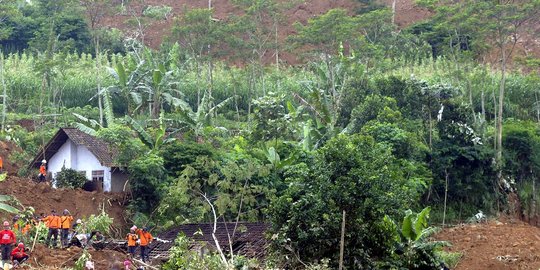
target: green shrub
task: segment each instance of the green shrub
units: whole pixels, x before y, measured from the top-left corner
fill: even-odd
[[[154,19],[159,19],[166,20],[169,16],[171,14],[172,8],[168,6],[164,5],[162,6],[149,6],[143,11],[143,15]]]
[[[63,166],[60,172],[56,173],[55,177],[54,178],[54,183],[57,188],[80,188],[84,185],[86,181],[88,181],[84,173],[82,173],[70,168],[65,168],[65,166]]]
[[[113,218],[109,217],[107,213],[103,211],[98,215],[97,216],[93,214],[84,221],[84,223],[86,227],[88,233],[94,231],[99,231],[106,235],[110,233],[111,226],[113,223]]]
[[[192,242],[187,237],[183,235],[179,235],[175,241],[175,245],[171,248],[169,260],[164,264],[162,269],[167,270],[187,269],[196,270],[200,270],[204,269],[213,270],[225,269],[225,267],[221,261],[218,255],[214,254],[209,254],[201,255],[196,251],[190,249]]]

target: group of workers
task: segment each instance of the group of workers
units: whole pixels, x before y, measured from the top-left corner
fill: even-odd
[[[136,252],[137,246],[141,247],[140,248],[140,255],[143,262],[147,262],[149,258],[149,251],[148,246],[154,239],[153,237],[146,227],[141,229],[137,228],[137,226],[132,226],[129,232],[126,237],[128,249],[128,254],[132,257],[134,257]]]

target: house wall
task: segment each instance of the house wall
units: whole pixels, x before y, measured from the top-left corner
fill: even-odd
[[[50,175],[54,176],[61,170],[63,166],[79,171],[84,171],[88,180],[92,180],[92,171],[99,170],[104,170],[103,191],[111,191],[111,167],[102,166],[97,158],[83,145],[77,145],[68,139],[60,148],[56,154],[49,158],[48,163],[48,167],[47,169]]]

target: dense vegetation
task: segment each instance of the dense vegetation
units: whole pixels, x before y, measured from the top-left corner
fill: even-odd
[[[520,196],[524,215],[535,216],[538,205],[536,183],[540,168],[540,121],[538,61],[531,58],[518,59],[509,48],[516,46],[515,34],[520,33],[540,10],[538,1],[499,5],[497,1],[421,2],[435,12],[432,18],[399,31],[393,23],[393,12],[369,1],[353,15],[337,8],[310,20],[283,44],[274,37],[284,5],[271,0],[232,1],[246,11],[243,15],[223,21],[212,20],[212,9],[189,9],[175,20],[171,34],[157,51],[143,46],[143,34],[129,39],[119,31],[101,28],[100,19],[106,12],[126,12],[127,1],[28,1],[0,0],[0,87],[3,92],[2,139],[13,141],[24,150],[8,158],[25,164],[60,126],[73,126],[108,141],[120,150],[118,161],[130,174],[133,197],[129,210],[137,223],[150,222],[161,229],[178,223],[214,221],[212,209],[220,221],[263,221],[271,223],[274,256],[266,264],[319,269],[338,266],[341,236],[344,242],[344,267],[350,269],[434,269],[441,261],[440,243],[428,244],[428,219],[431,208],[431,222],[465,221],[479,210],[492,214],[508,211],[507,196],[514,191]],[[180,238],[168,269],[200,267],[206,263],[181,259],[193,255],[186,250],[187,240]],[[139,24],[169,16],[170,8],[148,6],[142,14],[130,18]],[[304,65],[286,66],[279,62],[279,52],[287,48],[303,56]],[[497,54],[498,63],[491,65],[478,61],[487,54]],[[28,132],[19,124],[25,119],[32,119],[34,131]],[[219,257],[208,257],[207,266],[224,264]],[[266,65],[269,55],[277,61]],[[238,257],[235,265],[248,261]],[[29,174],[25,165],[19,174]]]

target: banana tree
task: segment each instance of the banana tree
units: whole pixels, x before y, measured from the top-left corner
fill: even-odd
[[[109,73],[115,80],[115,85],[109,86],[108,91],[112,92],[116,92],[122,96],[127,104],[127,114],[130,115],[142,106],[143,102],[141,94],[138,92],[138,88],[142,86],[147,75],[151,72],[148,68],[144,60],[137,61],[132,57],[128,56],[128,66],[118,60],[116,62],[112,67],[106,67]],[[132,107],[134,103],[135,107]]]
[[[201,100],[199,107],[198,105],[197,111],[193,111],[193,109],[185,102],[178,102],[176,107],[179,118],[180,117],[179,121],[183,124],[187,125],[190,130],[194,132],[195,136],[198,137],[202,135],[204,128],[209,127],[213,127],[221,130],[226,131],[226,128],[219,126],[214,126],[214,119],[217,113],[217,111],[235,98],[235,96],[232,96],[216,104],[213,103],[213,98],[207,93],[205,93]]]
[[[129,116],[126,116],[126,119],[132,128],[132,129],[136,131],[138,136],[145,145],[150,148],[150,153],[156,153],[160,150],[162,146],[175,140],[173,136],[175,132],[167,132],[167,128],[165,124],[165,118],[162,110],[159,117],[159,127],[153,135],[146,130],[143,125],[138,122],[134,119]]]
[[[4,211],[9,213],[16,214],[20,212],[16,207],[12,206],[14,204],[20,204],[18,201],[11,196],[7,195],[0,195],[0,210]]]

